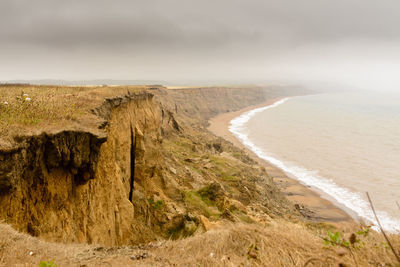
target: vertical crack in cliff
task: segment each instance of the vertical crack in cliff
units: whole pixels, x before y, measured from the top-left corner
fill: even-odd
[[[134,188],[134,184],[135,166],[135,162],[136,144],[136,136],[133,131],[132,124],[131,127],[131,143],[130,156],[131,160],[130,164],[131,168],[130,186],[129,199],[131,203],[132,201],[132,197]]]

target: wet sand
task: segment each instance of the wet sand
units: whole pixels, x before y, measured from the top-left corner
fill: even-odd
[[[209,120],[210,126],[207,128],[216,135],[222,137],[248,152],[250,156],[264,166],[267,172],[274,182],[286,196],[291,201],[295,204],[297,209],[307,218],[313,221],[327,222],[352,227],[357,223],[355,222],[356,214],[350,214],[330,201],[324,198],[323,193],[314,191],[309,187],[300,183],[300,182],[293,177],[290,177],[281,170],[268,162],[260,158],[253,152],[242,144],[229,130],[230,122],[233,118],[237,117],[243,113],[250,110],[270,105],[279,100],[280,99],[272,99],[261,104],[248,107],[238,111],[221,114]]]

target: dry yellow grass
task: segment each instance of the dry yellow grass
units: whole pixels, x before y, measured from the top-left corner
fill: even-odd
[[[0,135],[3,140],[8,141],[16,134],[20,135],[29,130],[36,129],[44,130],[50,127],[65,126],[86,119],[86,122],[92,118],[91,109],[99,106],[103,102],[104,98],[125,94],[129,91],[131,92],[143,90],[146,86],[118,86],[112,87],[106,86],[86,87],[47,86],[25,85],[0,85]]]
[[[108,248],[91,245],[62,244],[48,243],[15,231],[8,225],[0,224],[0,266],[37,266],[41,261],[54,259],[58,266],[220,266],[303,266],[308,262],[308,266],[337,266],[341,263],[347,266],[359,266],[396,266],[395,259],[391,252],[384,243],[384,239],[379,233],[373,232],[363,239],[365,243],[360,249],[352,249],[354,259],[348,250],[338,247],[326,246],[322,239],[327,233],[324,227],[318,226],[310,227],[303,224],[296,224],[281,220],[272,220],[267,225],[253,224],[226,224],[221,227],[180,240],[161,241],[141,246]],[[391,236],[396,248],[399,248],[398,236]],[[131,259],[132,255],[138,257],[145,254],[148,256],[143,259]],[[349,231],[345,236],[351,235]]]

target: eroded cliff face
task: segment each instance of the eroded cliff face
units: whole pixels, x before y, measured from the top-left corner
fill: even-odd
[[[161,115],[152,95],[147,93],[140,93],[106,100],[102,106],[93,112],[104,118],[104,123],[98,127],[105,129],[95,133],[80,131],[64,131],[53,134],[44,133],[39,136],[18,137],[18,147],[0,153],[0,218],[11,224],[18,229],[47,239],[68,242],[92,242],[112,245],[134,241],[135,233],[134,204],[136,194],[132,194],[134,187],[145,187],[144,178],[153,174],[162,163],[156,147],[161,143],[160,129]]]
[[[91,243],[110,245],[133,244],[163,238],[183,236],[193,234],[202,224],[205,229],[208,220],[251,221],[290,213],[291,207],[276,188],[264,170],[260,168],[241,151],[222,139],[212,136],[203,126],[209,117],[222,112],[237,110],[245,106],[262,102],[268,97],[274,97],[272,92],[267,96],[264,88],[241,89],[213,88],[206,89],[170,90],[160,87],[141,92],[108,99],[92,112],[99,118],[98,129],[82,130],[67,130],[54,133],[44,133],[38,136],[17,137],[14,148],[0,151],[0,219],[21,231],[52,241]]]

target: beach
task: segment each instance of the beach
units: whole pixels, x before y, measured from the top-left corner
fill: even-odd
[[[313,221],[326,222],[352,227],[356,224],[355,215],[351,215],[343,209],[340,208],[332,202],[324,198],[323,194],[313,190],[309,187],[302,184],[297,180],[270,163],[258,157],[255,153],[245,146],[229,131],[230,121],[235,118],[248,111],[270,105],[280,100],[281,98],[275,98],[257,105],[252,106],[233,112],[224,113],[210,119],[208,129],[213,133],[231,142],[237,146],[247,151],[249,155],[263,166],[264,166],[268,174],[287,198],[289,200],[294,203],[297,209],[307,218]]]

